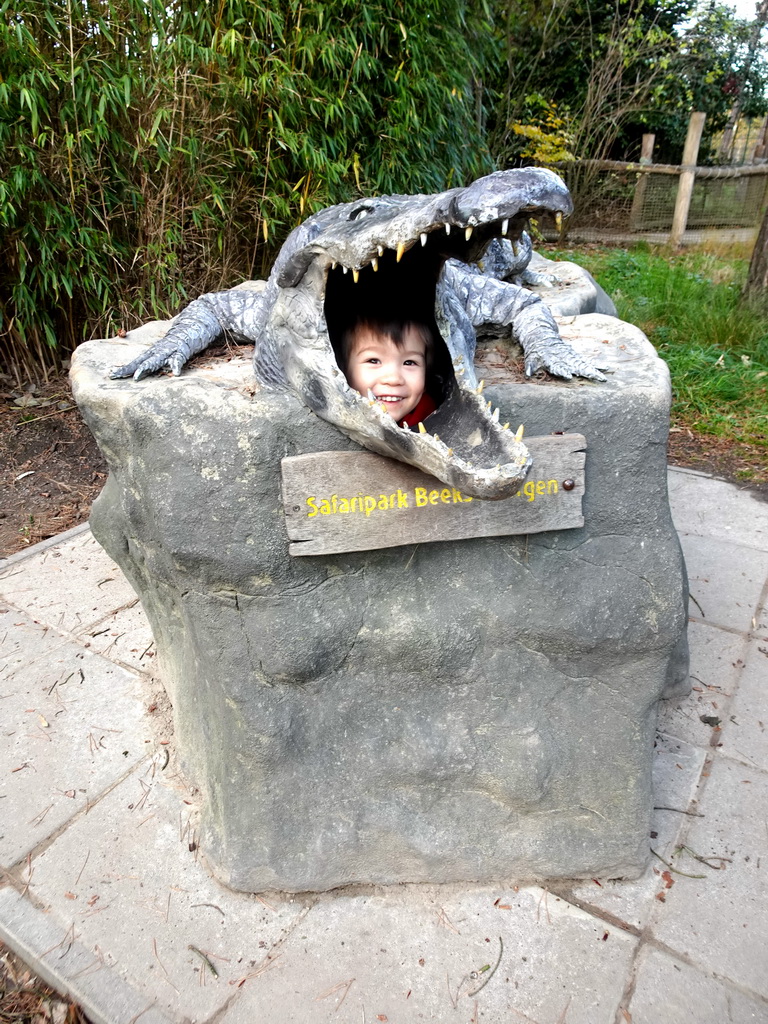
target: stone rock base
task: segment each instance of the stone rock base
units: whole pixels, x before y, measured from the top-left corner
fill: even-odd
[[[579,349],[613,369],[607,384],[520,381],[500,348],[480,346],[477,373],[506,421],[525,424],[527,435],[577,431],[588,438],[584,528],[536,535],[437,543],[323,557],[290,558],[280,499],[280,459],[305,452],[355,449],[352,442],[290,398],[254,388],[248,351],[229,357],[201,358],[180,377],[110,382],[106,374],[153,339],[151,327],[114,341],[90,342],[77,349],[73,365],[75,396],[111,468],[108,483],[93,509],[91,529],[139,593],[154,630],[163,678],[174,707],[177,739],[186,769],[205,793],[203,852],[219,879],[239,890],[323,890],[351,883],[427,882],[639,875],[648,858],[652,752],[657,700],[685,678],[685,569],[666,499],[666,457],[669,393],[668,371],[639,330],[597,314],[561,319],[562,333]]]

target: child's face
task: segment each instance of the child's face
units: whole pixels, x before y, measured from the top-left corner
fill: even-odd
[[[393,340],[366,327],[360,328],[352,344],[347,363],[347,378],[350,385],[362,395],[367,396],[369,389],[392,417],[399,421],[412,412],[419,402],[425,390],[426,364],[426,342],[413,327],[407,326],[403,333],[403,344],[399,348]]]

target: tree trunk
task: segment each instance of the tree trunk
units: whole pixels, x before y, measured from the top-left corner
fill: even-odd
[[[748,276],[744,292],[746,298],[763,303],[768,302],[768,209],[764,216],[751,259]]]
[[[768,115],[766,115],[763,120],[757,139],[753,154],[752,161],[754,163],[765,158],[766,154],[766,143],[768,140]]]
[[[763,29],[768,21],[768,0],[760,0],[756,12],[756,18],[752,25],[750,38],[745,62],[740,72],[740,83],[738,92],[719,146],[718,159],[722,162],[729,161],[741,111],[742,103],[741,93],[746,83],[760,48],[760,39]]]

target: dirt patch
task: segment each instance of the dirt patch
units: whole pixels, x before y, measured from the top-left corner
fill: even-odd
[[[673,426],[670,435],[668,450],[668,459],[670,464],[700,471],[728,481],[742,489],[746,489],[763,500],[768,501],[768,467],[764,449],[757,446],[728,440],[714,436],[698,434],[683,426]]]
[[[0,1021],[18,1024],[90,1024],[82,1010],[73,1002],[61,996],[34,975],[29,969],[10,949],[0,942]]]
[[[107,473],[106,463],[74,404],[66,375],[61,375],[45,384],[29,385],[23,390],[15,389],[9,377],[0,377],[0,556],[6,556],[86,521],[93,501],[103,486]]]

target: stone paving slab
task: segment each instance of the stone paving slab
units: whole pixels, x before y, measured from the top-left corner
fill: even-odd
[[[135,602],[135,592],[112,560],[95,540],[90,531],[78,534],[58,547],[45,547],[41,552],[29,551],[29,557],[0,570],[0,596],[17,608],[27,611],[36,620],[55,629],[76,634],[110,613]]]
[[[686,811],[697,809],[692,804],[706,754],[704,750],[676,738],[658,734],[654,752],[653,777],[655,806],[648,837],[649,861],[647,869],[639,879],[631,881],[599,879],[567,884],[553,883],[551,889],[589,911],[606,914],[627,928],[639,930],[644,927],[652,911],[657,894],[664,891],[666,885],[660,876],[665,867],[650,849],[669,860],[686,825]]]
[[[69,820],[92,804],[102,792],[119,780],[131,766],[145,759],[153,750],[154,736],[146,716],[146,684],[140,677],[91,652],[41,629],[36,660],[3,678],[0,705],[0,778],[2,782],[0,829],[0,863],[10,867]]]
[[[29,900],[9,886],[0,889],[0,940],[5,942],[49,984],[57,990],[70,996],[81,1005],[93,1024],[145,1024],[172,1024],[169,1019],[152,1006],[151,1001],[106,967],[97,952],[86,949],[73,938],[71,929],[65,929],[57,922],[33,906]]]
[[[714,733],[718,724],[727,721],[727,710],[744,671],[748,641],[743,636],[695,622],[689,624],[691,694],[661,702],[659,713],[659,730],[706,749],[722,738]],[[702,718],[717,722],[714,726],[705,722]]]
[[[42,626],[25,613],[8,605],[0,599],[0,700],[4,699],[3,694],[3,681],[10,678],[19,668],[32,665],[38,659],[48,657],[55,647],[67,642],[66,637],[47,627]]]
[[[538,887],[403,887],[367,894],[323,895],[285,943],[274,968],[246,986],[221,1020],[221,1024],[292,1024],[389,1020],[401,1024],[420,1021],[527,1021],[539,1024],[567,1020],[569,1024],[613,1024],[622,997],[625,979],[638,939],[600,921]],[[499,967],[491,977],[491,971],[501,953]]]
[[[153,634],[144,611],[137,596],[132,604],[111,614],[77,634],[79,640],[89,649],[133,670],[143,672],[153,672],[155,652]]]
[[[680,538],[688,570],[690,592],[692,599],[688,614],[695,618],[700,618],[709,624],[746,632],[754,628],[761,595],[768,571],[768,552],[760,552],[708,537],[704,538],[684,533]]]
[[[746,490],[741,490],[729,483],[694,472],[673,468],[668,472],[668,488],[674,523],[679,533],[715,538],[768,553],[768,505]]]
[[[651,948],[646,948],[640,955],[634,991],[628,1009],[632,1024],[749,1024],[768,1024],[768,1005],[744,994],[730,985],[684,962],[670,958]]]
[[[240,981],[269,966],[269,957],[306,912],[309,902],[283,894],[270,895],[264,899],[227,890],[213,879],[198,856],[196,827],[197,797],[178,775],[166,777],[173,769],[172,763],[163,771],[160,760],[139,767],[92,810],[80,818],[34,860],[31,879],[22,871],[20,881],[29,881],[30,897],[64,928],[72,928],[82,947],[99,951],[105,962],[175,1021],[205,1021],[236,993]],[[219,975],[215,978],[204,960],[191,946],[207,955]]]
[[[724,724],[721,749],[723,753],[768,772],[768,639],[751,639],[746,645],[743,656],[743,669],[740,673],[738,690],[728,709],[728,717]]]
[[[713,762],[699,802],[702,818],[692,818],[685,843],[700,856],[722,864],[721,870],[710,868],[692,858],[676,860],[678,869],[705,877],[689,878],[675,875],[675,883],[667,893],[665,902],[654,909],[650,925],[654,938],[688,958],[696,965],[738,984],[755,995],[768,999],[768,827],[766,819],[768,804],[768,775],[718,754]]]

